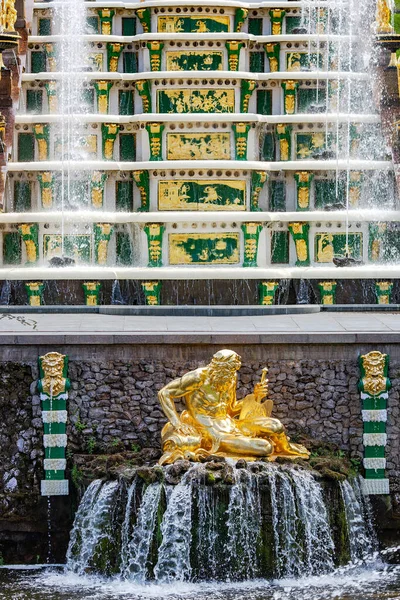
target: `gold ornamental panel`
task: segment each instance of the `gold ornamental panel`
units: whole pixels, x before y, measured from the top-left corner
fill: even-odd
[[[216,180],[165,180],[159,182],[158,191],[158,210],[219,210],[223,211],[238,210],[245,210],[246,206],[246,181]]]
[[[174,265],[199,264],[238,264],[240,259],[239,244],[239,234],[232,232],[227,233],[210,233],[198,234],[194,233],[186,234],[169,234],[169,264]]]
[[[190,133],[174,134],[167,134],[167,160],[230,160],[231,154],[230,141],[231,137],[229,133]]]

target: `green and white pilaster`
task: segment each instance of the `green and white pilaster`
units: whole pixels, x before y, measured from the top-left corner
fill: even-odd
[[[365,470],[365,476],[362,481],[362,490],[365,495],[384,494],[389,494],[389,480],[385,476],[385,469],[386,465],[385,450],[387,442],[386,426],[387,420],[387,407],[388,393],[391,387],[391,383],[388,377],[389,356],[378,351],[373,351],[365,355],[360,356],[359,360],[361,373],[361,378],[358,385],[361,395],[362,407],[364,458],[363,463]]]
[[[40,378],[38,384],[38,389],[40,394],[44,432],[44,441],[45,454],[44,463],[45,479],[41,481],[41,496],[69,495],[69,481],[65,478],[67,435],[66,431],[68,391],[71,383],[67,377],[68,367],[68,357],[55,352],[51,352],[39,358]]]

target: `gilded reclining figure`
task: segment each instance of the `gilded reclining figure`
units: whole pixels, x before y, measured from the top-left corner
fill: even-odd
[[[264,369],[261,381],[255,385],[253,393],[240,400],[236,400],[237,373],[241,365],[241,357],[232,350],[221,350],[214,355],[209,365],[194,370],[171,382],[161,389],[158,395],[163,410],[169,422],[163,427],[162,436],[163,455],[159,464],[170,464],[180,459],[199,461],[213,454],[235,458],[254,460],[260,457],[267,457],[270,461],[279,456],[309,458],[309,453],[305,447],[290,442],[280,421],[270,417],[273,404],[271,400],[262,401],[268,396],[268,381],[265,377],[267,370]],[[174,402],[182,397],[187,407],[179,416]]]

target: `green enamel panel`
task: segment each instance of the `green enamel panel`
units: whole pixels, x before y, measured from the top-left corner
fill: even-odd
[[[42,411],[47,411],[54,410],[52,411],[63,410],[63,411],[67,410],[67,401],[64,399],[53,399],[52,402],[48,399],[46,400],[42,400],[41,404],[42,408]]]
[[[125,212],[123,211],[132,212],[133,210],[133,181],[116,181],[116,210],[120,212]]]
[[[263,27],[263,19],[261,18],[249,18],[248,21],[248,33],[255,35],[262,35]]]
[[[365,458],[384,458],[385,456],[385,447],[383,446],[365,446],[364,449],[364,454]]]
[[[296,157],[298,160],[311,159],[321,159],[326,151],[328,151],[333,147],[334,137],[332,134],[328,134],[327,139],[325,132],[316,132],[312,133],[297,133],[295,137],[296,141]]]
[[[158,210],[216,210],[220,209],[245,210],[245,202],[246,182],[234,180],[230,181],[226,180],[193,180],[167,180],[159,182],[158,195]]]
[[[286,19],[286,33],[292,33],[293,29],[300,27],[301,23],[301,17],[287,16]]]
[[[3,234],[3,261],[5,265],[15,265],[21,263],[21,237],[19,232],[8,232]]]
[[[250,52],[249,55],[249,65],[250,72],[259,73],[257,72],[263,73],[265,70],[265,52]]]
[[[319,62],[319,68],[322,68],[322,63],[323,63],[321,54],[304,52],[287,52],[286,55],[286,65],[288,71],[296,71],[301,70],[316,69]]]
[[[384,422],[364,422],[364,433],[386,433],[386,423]]]
[[[51,19],[49,18],[39,18],[38,21],[38,35],[43,36],[47,36],[51,35]]]
[[[18,161],[23,162],[30,162],[34,161],[35,153],[35,146],[34,137],[33,133],[18,133]]]
[[[187,70],[206,71],[221,70],[223,53],[222,52],[206,51],[178,51],[176,52],[167,52],[166,57],[167,63],[166,70],[171,71],[182,71]]]
[[[100,33],[100,22],[98,17],[94,16],[90,16],[86,18],[86,30],[88,34],[96,34]]]
[[[24,181],[14,181],[14,210],[17,212],[23,212],[27,211],[31,209],[31,186],[30,182]]]
[[[91,235],[64,235],[64,247],[62,251],[62,239],[60,234],[45,234],[43,237],[43,243],[44,257],[48,260],[54,256],[61,256],[61,254],[73,258],[78,262],[83,263],[89,263],[91,258]]]
[[[61,470],[46,470],[45,473],[45,479],[48,480],[61,480],[65,479],[65,471]]]
[[[65,181],[64,188],[64,207],[67,209],[71,209],[83,207],[88,207],[90,198],[89,191],[89,182],[84,180],[72,180],[69,184]],[[54,194],[54,207],[61,209],[62,197],[62,183],[60,180],[56,180],[54,186],[55,193]]]
[[[266,115],[272,115],[272,90],[259,90],[256,97],[257,99],[257,114]]]
[[[31,72],[33,73],[46,72],[46,52],[35,51],[31,53]]]
[[[289,232],[283,231],[273,231],[271,238],[271,263],[276,264],[289,264]]]
[[[350,256],[354,258],[360,258],[362,251],[362,233],[348,233],[348,240],[346,240],[346,234],[332,234],[328,232],[315,233],[315,261],[319,263],[331,263],[334,256],[344,256],[347,249]],[[348,241],[348,246],[346,250],[346,241]]]
[[[335,180],[324,180],[314,179],[315,199],[315,208],[319,209],[332,208],[336,207],[339,209],[344,207],[346,187],[344,180],[339,180],[337,187]]]
[[[65,448],[63,447],[55,447],[53,448],[45,448],[45,458],[54,458],[52,459],[59,458],[65,458]]]
[[[210,112],[221,113],[234,112],[235,106],[235,89],[220,90],[210,89],[173,89],[169,90],[160,90],[157,95],[158,113],[201,113]]]
[[[116,245],[117,263],[118,265],[127,266],[132,265],[133,258],[132,255],[132,248],[130,236],[128,233],[122,232],[116,232]]]
[[[27,90],[26,103],[27,101],[27,112],[31,114],[41,114],[43,106],[43,90]]]
[[[304,113],[309,112],[313,105],[321,107],[325,109],[326,105],[326,95],[325,90],[319,90],[317,95],[317,89],[308,89],[299,87],[297,94],[297,113]]]
[[[269,186],[269,210],[274,212],[285,211],[286,209],[286,185],[284,181],[277,181],[271,180]]]
[[[261,153],[261,160],[268,161],[275,161],[275,141],[273,133],[266,133],[263,140],[262,144]]]
[[[383,235],[383,242],[382,246],[383,250],[383,256],[384,260],[389,261],[400,261],[400,238],[399,231],[395,225],[395,230],[386,230]]]
[[[394,31],[396,34],[400,33],[400,14],[396,13],[393,16],[393,23]]]
[[[229,264],[238,263],[240,259],[239,248],[239,235],[236,233],[221,233],[211,234],[169,234],[169,260],[171,265],[186,264]]]
[[[120,161],[136,161],[135,140],[135,134],[120,134],[119,138],[120,154]]]
[[[187,16],[162,16],[158,17],[158,32],[177,33],[205,33],[228,32],[230,19],[229,16],[214,17],[209,17],[198,14],[199,15]]]
[[[119,92],[119,115],[134,115],[134,96],[132,90],[125,90]]]
[[[131,52],[124,52],[122,56],[123,56],[123,72],[128,73],[137,73],[138,71],[138,58],[137,53]]]
[[[122,35],[125,36],[132,36],[136,35],[136,18],[126,17],[122,17]]]
[[[363,403],[363,410],[386,410],[387,406],[387,400],[383,398],[367,398],[362,401]]]
[[[47,434],[65,434],[66,432],[66,423],[44,423],[44,433]]]
[[[95,90],[92,88],[84,88],[82,92],[82,103],[85,104],[90,111],[93,112],[94,108]]]
[[[385,470],[383,469],[375,469],[377,470],[371,469],[365,469],[365,478],[368,479],[384,479],[385,477]]]

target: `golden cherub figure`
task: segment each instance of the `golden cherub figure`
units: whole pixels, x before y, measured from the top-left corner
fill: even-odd
[[[188,373],[166,385],[158,394],[162,408],[169,421],[162,430],[163,455],[159,464],[169,464],[184,458],[196,462],[214,453],[222,456],[252,460],[267,456],[271,461],[280,456],[308,458],[310,454],[305,447],[290,442],[280,421],[270,417],[274,403],[269,399],[262,403],[268,394],[268,382],[265,368],[260,382],[255,385],[253,393],[240,400],[236,399],[237,373],[241,365],[241,358],[235,351],[223,350],[216,353],[209,364]],[[175,406],[175,400],[184,398],[186,409],[179,415]]]

